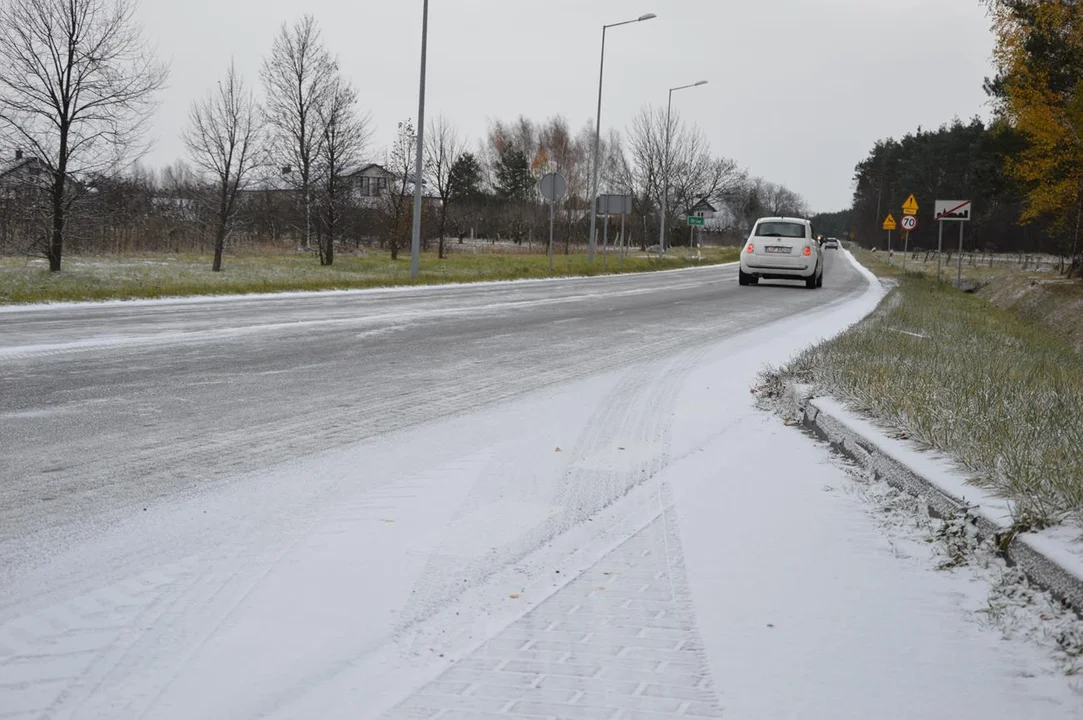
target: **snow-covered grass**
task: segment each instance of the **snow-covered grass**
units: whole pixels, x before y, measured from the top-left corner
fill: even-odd
[[[1009,274],[1056,274],[1064,268],[1064,259],[1058,256],[1045,254],[989,253],[967,251],[963,253],[963,279],[972,281],[992,277],[999,277]],[[935,277],[937,270],[937,259],[935,250],[928,252],[924,250],[913,251],[906,255],[905,269],[928,276]],[[894,257],[889,261],[888,253],[880,250],[874,253],[860,248],[855,250],[855,255],[868,266],[873,261],[903,269],[903,252],[896,246],[893,253]],[[946,246],[941,262],[943,279],[954,281],[958,270],[958,254]]]
[[[410,281],[408,253],[393,262],[387,253],[371,251],[363,255],[341,252],[331,267],[321,267],[311,254],[287,253],[257,253],[226,255],[223,272],[211,272],[211,256],[194,254],[152,254],[66,258],[62,273],[50,273],[43,259],[0,258],[0,304],[165,297],[199,295],[368,288],[403,285],[527,279],[549,277],[546,254],[454,253],[442,261],[433,253],[424,254],[419,279]],[[737,260],[737,250],[705,247],[701,255],[675,251],[661,258],[630,254],[622,263],[616,253],[590,264],[586,254],[558,255],[554,258],[554,276],[577,276],[624,272],[641,272],[721,263]]]
[[[964,287],[977,288],[977,294],[1002,309],[1011,311],[1029,323],[1041,325],[1069,343],[1078,351],[1083,352],[1083,280],[1066,278],[1057,271],[1061,261],[1054,256],[1026,256],[1025,265],[1018,255],[997,255],[992,263],[982,262],[964,255],[963,278]],[[887,278],[909,277],[920,278],[935,278],[936,270],[935,256],[927,262],[908,260],[904,271],[900,254],[889,263],[885,252],[874,253],[858,248],[853,251],[858,260],[878,275]],[[952,285],[956,280],[956,265],[952,263],[944,267],[943,280]]]
[[[1073,516],[1083,521],[1083,357],[1050,332],[976,296],[908,275],[897,276],[898,285],[873,314],[846,332],[801,354],[782,372],[788,378],[842,398],[855,410],[868,414],[901,435],[948,453],[973,473],[973,482],[1011,501],[1015,521],[1022,527],[1055,524]]]
[[[983,287],[979,294],[1000,308],[1009,310],[1025,321],[1042,325],[1069,343],[1079,352],[1083,353],[1083,283],[1078,280],[1070,280],[1057,276],[1045,277],[1018,274],[1002,278]]]

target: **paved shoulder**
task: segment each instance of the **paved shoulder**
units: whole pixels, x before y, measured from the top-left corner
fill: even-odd
[[[688,595],[680,541],[672,511],[655,520],[588,571],[387,714],[387,720],[414,718],[455,719],[495,717],[562,718],[629,720],[636,718],[718,718],[722,715]]]

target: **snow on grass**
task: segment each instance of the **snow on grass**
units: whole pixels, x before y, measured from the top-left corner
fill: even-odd
[[[1031,276],[1020,274],[1013,277],[1005,277],[982,288],[980,294],[998,307],[1009,310],[1028,322],[1041,325],[1069,343],[1079,352],[1083,352],[1083,283],[1069,279]]]
[[[548,258],[543,254],[488,254],[454,253],[442,261],[430,252],[423,257],[419,279],[410,280],[408,254],[393,262],[386,253],[339,254],[331,267],[323,267],[309,254],[267,253],[226,256],[222,273],[211,272],[209,255],[169,254],[67,258],[61,273],[50,273],[42,259],[0,258],[0,304],[143,298],[367,288],[409,285],[548,278]],[[702,256],[677,253],[661,258],[630,256],[621,263],[615,254],[591,264],[585,254],[559,255],[554,258],[554,276],[586,276],[623,272],[640,272],[718,264],[737,259],[736,249],[705,248]]]
[[[1053,525],[1070,517],[1083,520],[1083,395],[1083,357],[1047,331],[974,296],[918,278],[903,276],[900,284],[871,316],[839,337],[808,350],[782,371],[786,378],[843,398],[851,408],[877,419],[899,435],[947,452],[970,470],[974,482],[1011,502],[1015,519],[1022,527]]]

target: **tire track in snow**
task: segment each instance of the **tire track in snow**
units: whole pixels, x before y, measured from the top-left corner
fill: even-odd
[[[0,707],[50,718],[137,717],[148,711],[173,678],[239,615],[247,599],[300,543],[333,526],[386,514],[388,508],[419,497],[422,489],[408,478],[361,493],[328,518],[317,506],[300,510],[287,526],[270,526],[241,537],[214,555],[195,555],[180,563],[134,577],[0,624]]]
[[[654,476],[669,463],[669,438],[673,406],[688,371],[707,350],[703,344],[672,358],[661,368],[655,363],[642,363],[628,372],[597,409],[570,453],[571,458],[551,497],[535,499],[547,507],[543,517],[482,557],[458,555],[454,546],[447,546],[432,555],[403,612],[399,633],[409,634],[413,625],[425,621],[459,596],[466,586],[478,584],[574,526],[590,521],[590,517]],[[470,523],[488,516],[486,508],[500,509],[499,499],[506,493],[518,496],[522,488],[502,486],[501,477],[484,477],[464,502],[456,521]],[[622,452],[639,459],[623,462]],[[486,527],[475,527],[475,532],[483,535]]]

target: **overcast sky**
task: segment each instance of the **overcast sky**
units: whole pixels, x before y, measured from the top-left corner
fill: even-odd
[[[608,31],[602,126],[624,129],[641,105],[666,103],[668,88],[704,79],[707,86],[674,93],[674,109],[706,131],[715,153],[731,157],[747,170],[800,192],[818,212],[849,206],[853,168],[878,138],[989,112],[981,83],[989,73],[993,41],[982,5],[970,0],[430,0],[427,117],[443,113],[476,142],[492,118],[513,119],[521,113],[538,121],[560,113],[576,128],[595,117],[601,26],[653,12],[657,19]],[[172,75],[153,129],[157,141],[145,163],[159,168],[185,155],[179,137],[190,103],[221,78],[232,54],[246,77],[258,87],[258,68],[281,24],[308,12],[316,16],[326,44],[355,85],[377,128],[370,155],[379,160],[399,120],[416,117],[422,0],[144,0],[139,13],[147,38],[170,65]]]

